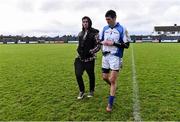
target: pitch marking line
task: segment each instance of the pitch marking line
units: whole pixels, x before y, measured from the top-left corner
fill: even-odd
[[[134,53],[133,44],[132,46],[132,73],[133,87],[133,116],[135,121],[141,121],[140,110],[139,95],[138,97],[139,92],[138,83],[136,79],[136,70],[134,58]]]

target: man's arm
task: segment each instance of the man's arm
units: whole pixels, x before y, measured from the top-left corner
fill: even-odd
[[[94,48],[90,50],[90,53],[93,54],[98,52],[101,48],[101,45],[103,44],[100,43],[99,36],[97,33],[95,36],[96,43]]]
[[[93,49],[90,50],[90,53],[93,54],[97,53],[101,48],[101,45],[100,44],[96,44],[98,45]]]
[[[123,37],[123,42],[121,43],[115,42],[114,41],[113,46],[115,46],[119,48],[129,48],[130,43],[129,43],[131,39],[130,38],[130,37],[126,28],[124,28],[124,30],[123,34],[124,32]]]
[[[119,48],[129,48],[129,44],[130,46],[129,42],[123,43],[125,42],[121,43],[115,42],[107,40],[100,43],[106,46],[115,46]]]
[[[118,47],[119,48],[129,48],[129,42],[123,43],[118,43],[114,42],[113,45],[114,46]]]

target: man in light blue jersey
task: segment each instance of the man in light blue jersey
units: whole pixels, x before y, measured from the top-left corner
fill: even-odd
[[[107,107],[106,106],[106,111],[109,112],[113,111],[112,110],[113,103],[115,96],[117,81],[116,81],[120,70],[122,66],[122,60],[124,49],[129,47],[129,44],[130,38],[126,29],[116,21],[116,13],[114,10],[110,10],[106,12],[105,17],[108,24],[108,25],[104,27],[102,32],[100,35],[100,39],[102,46],[102,51],[103,55],[102,60],[102,74],[103,80],[105,80],[110,86],[110,94]]]

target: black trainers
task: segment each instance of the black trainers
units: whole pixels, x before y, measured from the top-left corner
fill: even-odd
[[[77,99],[81,100],[79,99],[83,99],[85,94],[83,93],[85,92],[80,92],[77,98]]]
[[[93,91],[89,92],[89,93],[87,97],[90,98],[94,96],[94,92]]]

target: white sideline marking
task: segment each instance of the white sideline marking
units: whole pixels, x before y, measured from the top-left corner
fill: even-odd
[[[133,87],[133,116],[135,121],[141,121],[140,110],[140,106],[138,94],[139,92],[138,84],[136,78],[136,71],[134,58],[134,54],[133,45],[132,46],[132,73]]]

